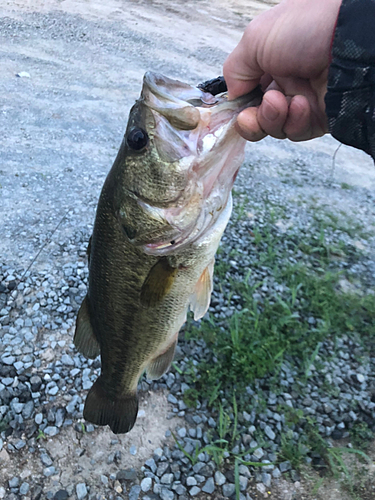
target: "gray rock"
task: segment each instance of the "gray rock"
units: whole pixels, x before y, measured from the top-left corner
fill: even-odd
[[[215,488],[214,480],[212,477],[208,479],[202,488],[202,491],[206,493],[211,494],[214,492]]]
[[[262,472],[261,474],[261,478],[262,482],[266,487],[270,487],[271,485],[271,480],[272,478],[270,474],[265,472]]]
[[[185,495],[187,491],[187,489],[181,484],[177,484],[175,483],[172,487],[172,488],[176,493],[178,495]]]
[[[225,475],[220,472],[221,471],[216,471],[214,476],[215,482],[216,485],[221,486],[225,484],[226,483],[226,479]]]
[[[52,466],[44,468],[43,472],[44,476],[49,477],[54,475],[57,474],[57,471],[54,466]]]
[[[279,468],[277,467],[276,466],[272,472],[272,476],[276,479],[280,478],[281,476],[281,472]]]
[[[6,491],[4,487],[0,486],[0,499],[4,499],[5,497]]]
[[[363,374],[359,373],[356,374],[356,375],[358,382],[362,384],[363,383],[364,383],[366,379],[365,378]]]
[[[251,476],[251,474],[248,467],[242,464],[240,465],[239,466],[239,474],[245,477],[250,478]]]
[[[131,445],[133,446],[130,446],[129,451],[130,454],[134,456],[135,456],[137,452],[137,447],[135,445]]]
[[[160,477],[164,475],[164,473],[166,473],[169,468],[170,467],[168,462],[161,462],[158,466],[156,471],[156,475]]]
[[[146,466],[150,468],[153,473],[155,473],[157,467],[154,459],[152,458],[150,459],[148,459],[145,463]]]
[[[34,410],[34,402],[31,400],[26,403],[25,403],[24,407],[22,411],[22,415],[24,419],[28,419],[32,417]]]
[[[67,366],[74,366],[74,360],[68,354],[64,354],[63,356],[62,354],[61,361],[62,363]],[[85,483],[81,483],[79,484],[83,484]]]
[[[154,450],[153,457],[155,461],[156,461],[160,460],[163,455],[163,450],[160,448],[158,448]]]
[[[42,463],[46,466],[48,466],[52,465],[53,462],[49,455],[45,453],[42,453],[40,458],[41,458]]]
[[[9,487],[10,488],[18,488],[20,483],[20,481],[19,477],[14,477],[8,481]]]
[[[117,472],[116,477],[117,480],[122,481],[126,480],[127,481],[135,481],[137,478],[137,473],[135,469],[133,468],[128,468],[130,469],[121,470]]]
[[[88,493],[87,488],[85,483],[78,483],[76,486],[76,492],[77,498],[78,500],[82,500],[87,497]]]
[[[185,438],[187,434],[187,431],[185,427],[183,427],[179,429],[177,433],[180,438]]]
[[[222,488],[224,498],[225,497],[231,497],[235,492],[235,485],[231,483],[225,483]]]
[[[186,480],[186,484],[188,487],[197,485],[197,481],[194,476],[188,476]]]
[[[161,500],[174,500],[175,496],[173,492],[170,490],[164,487],[162,487],[160,492],[159,495]]]
[[[282,473],[283,473],[291,469],[291,465],[289,461],[284,461],[279,464],[279,468],[281,472]]]
[[[143,492],[148,492],[152,487],[152,479],[150,478],[144,478],[141,482],[141,484],[140,485]]]
[[[24,407],[24,403],[20,403],[18,402],[12,401],[10,407],[11,405],[12,410],[17,414],[21,413]]]
[[[141,492],[141,488],[139,485],[135,485],[133,486],[132,486],[129,492],[129,500],[138,500],[140,492]]]
[[[53,498],[53,500],[67,500],[70,495],[69,494],[67,490],[65,490],[61,489],[56,492]],[[72,491],[70,492],[73,493],[73,488],[71,486]]]
[[[36,413],[34,420],[37,425],[40,425],[42,423],[43,419],[43,415],[42,413],[38,413],[37,415]]]
[[[194,496],[198,495],[201,491],[201,489],[197,486],[193,486],[190,490],[189,492],[190,496],[194,497]]]
[[[14,445],[14,447],[18,450],[19,450],[26,446],[26,442],[23,440],[18,440]]]
[[[239,479],[240,491],[245,491],[247,487],[248,483],[248,478],[244,476],[239,475]]]
[[[28,483],[27,482],[23,482],[25,483],[22,483],[19,491],[21,495],[26,495],[29,491],[30,487]]]
[[[170,403],[175,405],[178,404],[178,400],[177,399],[174,395],[170,394],[169,394],[167,398],[168,402],[170,402]]]
[[[168,485],[172,484],[174,477],[172,473],[167,473],[162,476],[160,480],[161,484],[168,484]]]
[[[14,356],[6,356],[2,357],[2,362],[6,365],[13,365],[15,363],[16,359]]]
[[[59,429],[57,427],[53,426],[49,426],[45,428],[43,432],[48,436],[51,437],[57,435],[59,433]]]
[[[63,424],[66,413],[66,412],[65,408],[59,408],[56,410],[55,419],[55,424],[57,427],[61,427]]]
[[[267,426],[264,429],[264,431],[268,438],[272,440],[273,441],[276,437],[276,435],[269,425],[265,425]]]

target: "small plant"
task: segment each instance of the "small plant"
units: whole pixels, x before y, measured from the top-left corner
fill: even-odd
[[[369,446],[374,438],[374,433],[368,426],[365,422],[355,422],[353,426],[350,430],[351,441],[354,446],[362,450],[366,450]]]
[[[37,440],[42,439],[47,439],[47,438],[42,429],[38,429],[38,436],[36,438]]]
[[[183,400],[186,405],[190,408],[196,408],[199,396],[199,394],[197,390],[193,388],[186,389],[183,395]]]
[[[293,468],[300,469],[304,459],[307,455],[310,450],[308,446],[304,443],[299,440],[296,444],[293,440],[293,431],[289,431],[285,434],[281,434],[281,450],[279,456],[280,459],[285,460],[290,462]]]

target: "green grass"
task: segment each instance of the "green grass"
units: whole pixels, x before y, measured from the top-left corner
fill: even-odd
[[[352,276],[344,269],[366,257],[351,244],[350,238],[368,237],[362,225],[347,217],[313,206],[309,224],[303,233],[291,230],[281,233],[273,224],[286,216],[285,208],[265,203],[267,215],[262,214],[263,224],[258,226],[256,219],[251,223],[252,254],[257,253],[250,266],[242,265],[241,248],[220,246],[215,265],[216,289],[224,295],[224,306],[232,305],[235,296],[237,309],[230,318],[211,315],[199,324],[189,320],[185,332],[185,341],[204,341],[208,349],[206,357],[197,364],[184,365],[183,374],[190,387],[183,399],[189,408],[204,400],[217,411],[217,428],[211,432],[209,444],[203,449],[220,467],[225,457],[234,465],[236,493],[239,499],[238,464],[263,465],[258,463],[246,462],[244,458],[251,450],[232,453],[234,445],[239,443],[238,422],[242,423],[242,411],[261,413],[268,406],[259,387],[250,398],[246,388],[268,375],[265,390],[271,389],[276,395],[285,391],[280,384],[281,369],[285,361],[299,373],[293,390],[302,390],[312,375],[312,364],[317,370],[327,358],[322,359],[321,349],[324,342],[330,340],[333,347],[329,359],[335,359],[340,337],[350,336],[361,349],[362,357],[374,349],[375,295],[363,293],[344,293],[339,284],[342,278],[353,281]],[[374,433],[364,424],[356,423],[350,431],[353,449],[332,447],[318,432],[318,424],[302,410],[284,406],[277,410],[285,416],[289,431],[284,428],[278,439],[279,445],[278,461],[289,460],[294,469],[300,469],[312,454],[318,453],[322,460],[320,473],[343,477],[350,490],[354,491],[353,477],[344,459],[349,453],[367,462],[368,458],[363,451]],[[237,223],[247,221],[247,211],[254,212],[243,196],[235,207],[234,223],[230,230],[235,231]],[[260,281],[256,272],[267,268],[275,282],[282,285],[282,292],[263,292],[262,288],[268,280]],[[338,388],[328,384],[322,388],[326,395],[337,397]],[[260,446],[267,449],[267,442],[258,428],[254,437]],[[230,273],[232,259],[237,261],[238,267],[235,280]],[[296,428],[304,430],[296,442],[293,432]],[[356,290],[361,288],[361,276],[355,275]],[[196,450],[189,458],[193,463],[202,450]],[[293,256],[297,263],[290,261]]]
[[[198,370],[202,383],[197,379],[196,384],[200,395],[214,403],[212,395],[220,396],[216,387],[243,392],[252,381],[269,373],[277,373],[285,358],[293,357],[303,376],[308,377],[309,368],[317,355],[320,344],[324,339],[354,332],[364,338],[372,339],[375,316],[375,296],[362,297],[348,294],[338,293],[337,288],[340,273],[326,272],[319,274],[310,272],[302,265],[288,266],[279,271],[278,281],[287,285],[284,293],[260,303],[254,295],[260,283],[250,285],[246,279],[242,282],[232,283],[235,293],[242,297],[243,309],[220,324],[212,317],[208,320],[203,321],[200,327],[191,326],[187,338],[203,338],[212,353],[212,357],[200,363]],[[310,317],[316,318],[316,325],[311,325],[308,321]]]
[[[204,340],[209,354],[196,366],[191,364],[184,368],[184,376],[191,387],[184,395],[184,401],[190,407],[195,407],[198,401],[206,400],[209,406],[217,409],[218,426],[204,450],[220,465],[225,455],[235,466],[243,462],[247,452],[232,454],[233,443],[238,442],[237,427],[243,411],[261,413],[267,406],[260,388],[250,399],[246,389],[256,380],[268,375],[267,388],[276,393],[283,392],[279,375],[284,361],[298,371],[298,385],[302,390],[312,373],[309,369],[314,365],[317,370],[322,362],[320,350],[324,341],[331,340],[334,347],[331,356],[334,360],[338,338],[350,335],[366,352],[374,348],[375,295],[367,294],[343,293],[339,284],[340,278],[353,279],[343,271],[342,262],[350,266],[365,257],[346,239],[365,236],[362,225],[323,209],[314,208],[311,226],[302,234],[291,231],[282,233],[274,226],[275,222],[286,215],[283,207],[273,207],[267,204],[267,211],[261,227],[254,221],[251,230],[253,248],[256,252],[256,260],[249,266],[241,267],[242,255],[238,248],[221,247],[216,258],[215,275],[220,281],[214,285],[224,296],[224,305],[230,305],[235,297],[241,308],[228,318],[210,316],[199,323],[188,321],[185,336],[185,341]],[[325,471],[350,477],[343,458],[348,452],[366,460],[364,442],[370,438],[371,431],[363,425],[356,424],[350,433],[354,448],[332,448],[318,432],[316,422],[301,411],[287,407],[279,409],[290,423],[290,432],[284,430],[280,437],[279,461],[289,460],[293,468],[298,469],[304,464],[309,454],[316,452],[322,457]],[[283,285],[282,292],[262,293],[262,287],[267,281],[259,281],[259,274],[253,278],[253,271],[269,268],[275,282]],[[248,199],[242,198],[235,208],[234,231],[238,221],[246,219]],[[230,277],[231,258],[238,262],[237,279]],[[293,426],[302,427],[304,433],[296,443],[293,438]],[[337,388],[327,385],[325,393],[337,398]],[[255,435],[257,442],[266,445],[261,435]],[[361,286],[361,278],[356,275],[356,284]],[[290,261],[290,256],[296,257],[297,264]],[[312,316],[316,322],[308,321]],[[195,455],[189,459],[197,460]]]

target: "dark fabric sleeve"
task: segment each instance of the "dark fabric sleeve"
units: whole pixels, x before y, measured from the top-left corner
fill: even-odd
[[[343,0],[340,10],[332,46],[332,60],[329,72],[327,93],[325,97],[326,111],[329,122],[329,129],[332,135],[341,142],[363,150],[369,154],[375,159],[375,0]]]

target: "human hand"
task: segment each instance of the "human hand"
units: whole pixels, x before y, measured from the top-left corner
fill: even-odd
[[[248,93],[260,83],[266,92],[259,108],[247,108],[239,114],[237,121],[238,132],[247,140],[257,141],[268,135],[278,138],[288,138],[293,141],[308,140],[325,134],[328,130],[324,99],[326,95],[331,42],[340,6],[342,0],[283,0],[280,4],[255,18],[247,27],[241,40],[224,64],[224,74],[230,99]]]

